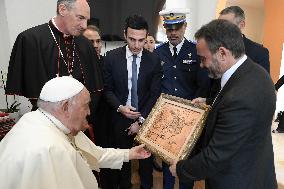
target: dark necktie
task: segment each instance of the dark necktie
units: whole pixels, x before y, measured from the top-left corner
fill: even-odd
[[[136,108],[137,111],[138,109],[138,103],[137,86],[137,66],[136,61],[137,55],[133,55],[132,68],[132,76],[131,80],[132,84],[131,93],[131,105]]]
[[[173,47],[174,55],[173,53],[173,58],[176,59],[177,55],[177,50],[176,46]]]

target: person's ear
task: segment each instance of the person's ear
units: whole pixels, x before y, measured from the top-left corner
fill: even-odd
[[[239,22],[241,23],[238,24],[239,29],[240,27],[240,29],[242,33],[245,27],[245,21],[243,20]]]
[[[124,37],[126,41],[127,39],[127,37],[126,30],[124,30]]]
[[[225,61],[228,54],[228,50],[224,47],[219,47],[218,52],[218,54],[219,60],[224,61]]]
[[[67,9],[66,5],[62,4],[61,3],[58,7],[58,11],[60,16],[64,17],[67,13],[68,10]]]
[[[69,110],[68,112],[69,108],[69,103],[66,99],[66,101],[64,101],[61,107],[61,111],[66,115],[67,114],[68,115]]]

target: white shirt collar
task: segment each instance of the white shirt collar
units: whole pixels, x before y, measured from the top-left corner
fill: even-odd
[[[126,49],[126,57],[129,58],[133,56],[133,54],[130,50],[127,44]],[[143,49],[137,54],[138,59],[139,58],[141,58]]]
[[[247,58],[247,56],[245,55],[236,62],[238,63],[236,63],[222,75],[221,82],[221,90],[227,82],[235,71],[239,68],[238,67],[242,65]]]
[[[43,113],[51,122],[52,123],[61,131],[65,134],[69,134],[71,131],[65,126],[56,118],[52,115],[46,111],[40,108],[39,107],[39,111]]]
[[[183,40],[176,46],[177,50],[177,53],[178,55],[181,49],[183,44],[184,44],[185,38],[183,38]],[[173,49],[174,45],[169,42],[169,46],[172,53],[173,56]]]

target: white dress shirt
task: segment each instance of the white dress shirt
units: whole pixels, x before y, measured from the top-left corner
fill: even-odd
[[[184,44],[185,39],[183,38],[184,39],[180,42],[182,43],[180,43],[176,46],[177,50],[177,55],[178,55],[181,49],[183,44]],[[172,45],[169,41],[169,45],[170,51],[173,57],[174,53],[174,50],[173,49],[174,45]]]
[[[222,75],[221,82],[221,90],[227,82],[235,71],[239,68],[238,67],[242,65],[247,58],[247,57],[245,54],[244,56],[240,58],[237,62],[238,63],[236,63]]]
[[[131,96],[132,80],[131,82],[132,76],[132,68],[133,54],[130,50],[127,44],[126,49],[126,57],[127,63],[128,79],[128,96],[126,104],[127,105],[131,106]],[[136,62],[137,66],[137,78],[138,80],[140,66],[142,54],[143,49],[141,52],[137,54]],[[136,83],[138,84],[138,82]],[[136,86],[138,87],[138,85]]]

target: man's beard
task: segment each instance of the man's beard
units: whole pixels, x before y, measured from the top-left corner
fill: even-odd
[[[223,74],[221,70],[220,66],[218,62],[214,57],[210,66],[210,67],[207,68],[208,72],[208,76],[213,79],[217,79],[221,78]]]

